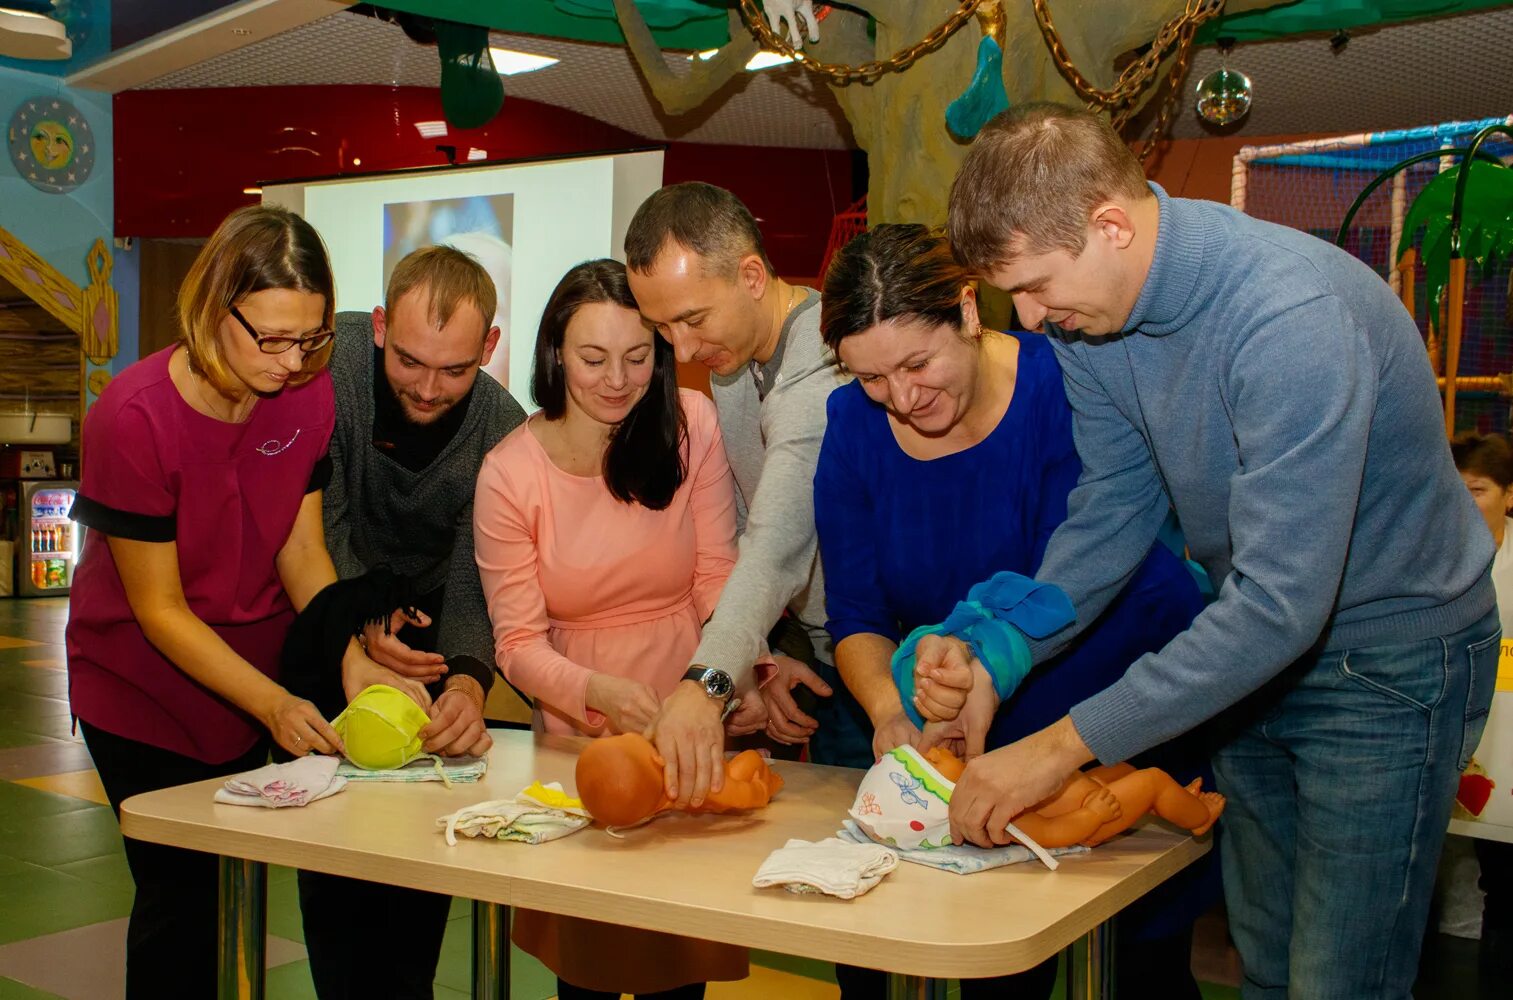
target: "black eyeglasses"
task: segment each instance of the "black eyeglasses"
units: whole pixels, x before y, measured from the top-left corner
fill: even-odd
[[[330,343],[334,336],[334,331],[322,330],[303,338],[261,335],[240,312],[236,306],[229,306],[230,313],[256,342],[260,351],[266,354],[280,354],[297,345],[306,354],[318,351]]]

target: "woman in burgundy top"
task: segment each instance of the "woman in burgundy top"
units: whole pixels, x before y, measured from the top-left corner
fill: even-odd
[[[222,223],[195,261],[179,293],[180,343],[129,366],[102,394],[83,424],[84,477],[72,517],[89,528],[71,594],[66,636],[71,703],[113,808],[138,792],[239,772],[266,762],[270,737],[293,754],[339,752],[339,738],[312,704],[278,685],[278,654],[293,614],[336,577],[323,537],[320,491],[329,475],[328,443],[334,423],[333,390],[326,366],[333,334],[333,280],[324,245],[308,223],[281,208],[239,209]],[[128,932],[127,997],[214,995],[217,874],[213,856],[129,840],[124,845],[137,890]],[[367,659],[354,641],[342,666],[349,691],[377,681],[414,688]]]

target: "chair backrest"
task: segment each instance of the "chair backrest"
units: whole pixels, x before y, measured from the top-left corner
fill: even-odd
[[[844,246],[867,229],[866,194],[833,218],[829,236],[818,274],[817,285],[822,286],[832,258]]]

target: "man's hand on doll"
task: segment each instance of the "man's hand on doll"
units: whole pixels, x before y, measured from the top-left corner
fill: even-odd
[[[429,627],[431,620],[424,612],[417,611],[413,617],[401,608],[391,614],[386,632],[383,623],[369,623],[363,628],[362,641],[369,656],[376,662],[402,676],[412,678],[423,684],[433,683],[446,673],[445,658],[438,653],[429,653],[412,649],[399,638],[399,632],[406,625],[413,625],[419,628]]]
[[[782,654],[772,654],[777,672],[761,689],[761,698],[765,702],[768,718],[766,729],[769,736],[777,742],[791,745],[805,743],[818,728],[818,722],[800,709],[792,693],[800,683],[820,697],[831,697],[832,688],[807,665],[800,661]]]
[[[654,744],[659,755],[665,762],[665,792],[678,809],[701,805],[709,793],[722,790],[724,775],[724,732],[720,717],[723,707],[717,700],[709,697],[700,683],[684,679],[664,702],[659,713],[643,734]]]
[[[445,689],[435,701],[430,712],[431,721],[419,734],[423,741],[423,750],[445,756],[480,756],[492,746],[492,739],[487,732],[483,717],[484,693],[476,678],[458,675],[449,679]]]
[[[975,658],[970,646],[952,635],[925,635],[916,646],[914,706],[927,721],[951,721],[961,711],[973,686]]]
[[[756,689],[739,692],[740,703],[725,721],[726,736],[739,737],[762,731],[769,726],[769,715],[768,708],[761,694]]]
[[[404,677],[372,660],[356,643],[352,642],[343,658],[342,665],[342,680],[344,694],[349,702],[363,690],[375,684],[384,684],[402,691],[423,710],[429,712],[433,701],[422,682]]]
[[[588,708],[605,716],[609,728],[616,733],[634,733],[644,731],[654,720],[660,708],[658,696],[650,686],[642,682],[594,672],[590,677],[585,696],[585,703]]]
[[[897,712],[883,719],[874,726],[872,745],[875,761],[880,759],[885,754],[898,747],[906,744],[917,749],[920,745],[922,734],[901,708]]]
[[[1000,846],[1010,842],[1006,827],[1015,817],[1060,791],[1067,778],[1093,757],[1068,717],[1063,717],[1059,722],[1014,743],[969,761],[953,792],[949,808],[949,824],[953,843],[969,842],[985,847]]]
[[[999,706],[998,699],[990,678],[979,662],[973,659],[969,668],[973,679],[961,709],[948,720],[927,722],[918,748],[922,753],[937,745],[945,745],[967,761],[984,753],[986,740]]]

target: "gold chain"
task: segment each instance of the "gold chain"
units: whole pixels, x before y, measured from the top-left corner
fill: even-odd
[[[1154,83],[1161,63],[1175,48],[1175,60],[1167,78],[1168,89],[1151,136],[1138,153],[1141,163],[1147,159],[1169,130],[1182,84],[1189,68],[1194,39],[1199,26],[1221,13],[1226,0],[1186,0],[1185,10],[1162,27],[1143,56],[1126,67],[1111,90],[1098,90],[1077,70],[1057,31],[1048,8],[1048,0],[1033,0],[1033,9],[1043,37],[1059,70],[1091,109],[1109,111],[1113,127],[1120,131],[1134,114],[1138,98]],[[946,40],[975,15],[985,0],[963,0],[953,14],[921,40],[883,60],[872,61],[856,66],[820,62],[772,31],[757,0],[739,0],[743,21],[763,48],[786,55],[807,68],[828,77],[833,84],[843,86],[858,82],[872,84],[888,73],[905,71],[923,56],[940,48]]]
[[[206,394],[204,386],[208,385],[208,381],[201,376],[191,361],[186,349],[184,357],[186,370],[200,400],[212,411],[211,415],[217,419],[234,424],[240,424],[246,422],[251,411],[251,406],[238,417],[236,410],[239,403],[231,403],[231,413],[223,417],[219,413],[215,405]],[[228,398],[217,390],[215,394],[224,401]],[[249,390],[248,396],[253,396]]]
[[[788,56],[807,68],[828,77],[832,83],[843,86],[858,82],[872,84],[889,72],[903,72],[925,55],[941,47],[946,40],[973,17],[983,0],[962,0],[956,11],[941,24],[918,42],[895,53],[887,59],[867,62],[858,66],[824,63],[795,48],[771,30],[757,0],[740,0],[740,10],[746,26],[757,38],[763,48]]]
[[[1053,23],[1046,0],[1033,0],[1033,9],[1043,37],[1060,71],[1090,108],[1109,111],[1113,128],[1122,129],[1135,112],[1137,99],[1155,80],[1161,61],[1175,49],[1175,60],[1167,79],[1168,89],[1150,139],[1140,148],[1139,159],[1144,162],[1163,139],[1170,126],[1179,92],[1189,67],[1194,39],[1199,26],[1222,13],[1226,0],[1187,0],[1184,11],[1163,25],[1145,54],[1124,69],[1114,87],[1107,91],[1096,88],[1076,69]]]
[[[1039,27],[1058,67],[1081,98],[1098,108],[1109,110],[1116,115],[1116,126],[1129,117],[1129,108],[1154,79],[1161,61],[1176,47],[1181,57],[1190,48],[1196,28],[1222,11],[1225,0],[1187,0],[1185,10],[1162,27],[1143,56],[1125,68],[1113,88],[1107,91],[1096,88],[1076,69],[1054,25],[1048,7],[1048,0],[1033,0],[1033,7]]]
[[[1177,99],[1189,70],[1193,39],[1200,22],[1191,22],[1183,29],[1183,36],[1167,80],[1167,90],[1150,137],[1142,146],[1137,155],[1139,161],[1144,164],[1167,135],[1178,103]]]

